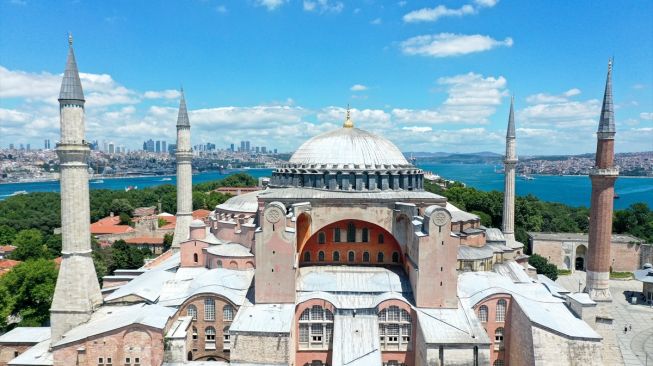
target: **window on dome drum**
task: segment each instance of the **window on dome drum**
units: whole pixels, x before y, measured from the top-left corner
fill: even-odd
[[[192,338],[193,340],[197,340],[198,338],[198,332],[196,327],[193,327],[192,330]]]
[[[398,263],[399,261],[399,253],[397,252],[393,252],[392,257],[392,262],[394,263]]]
[[[501,350],[503,349],[504,329],[503,327],[500,327],[495,330],[495,342],[494,346],[495,350]]]
[[[318,261],[320,262],[324,262],[325,260],[325,253],[323,251],[319,251],[318,254]]]
[[[304,254],[304,260],[305,262],[309,262],[311,261],[310,252],[306,251]]]
[[[339,262],[340,260],[340,253],[338,251],[334,251],[336,252],[333,252],[333,262]]]
[[[207,327],[205,330],[205,349],[209,350],[213,350],[216,348],[215,343],[216,332],[215,328],[211,327]]]
[[[340,228],[334,228],[334,242],[339,243],[337,242],[341,242],[341,232]]]
[[[305,309],[301,314],[299,318],[299,350],[306,350],[311,349],[326,350],[331,348],[331,342],[333,334],[333,312],[318,305],[315,305],[309,309]]]
[[[325,244],[326,242],[326,236],[324,232],[319,232],[318,235],[318,243],[321,244]]]
[[[362,231],[362,242],[366,243],[369,242],[369,232],[368,228],[363,228]]]
[[[474,346],[473,355],[473,366],[479,366],[478,361],[478,346]]]
[[[378,252],[377,257],[377,262],[379,263],[383,263],[384,259],[384,255],[383,252]]]
[[[230,337],[229,326],[226,326],[223,330],[223,350],[225,351],[229,351],[230,349]]]
[[[397,306],[391,306],[382,310],[378,314],[379,332],[381,349],[387,351],[405,351],[411,348],[412,324],[412,319],[410,314],[405,310],[401,309]]]
[[[196,264],[198,261],[198,254],[196,253],[193,254],[193,259]]]
[[[354,262],[355,260],[355,253],[353,251],[349,251],[348,254],[348,261],[350,262]]]
[[[215,303],[214,299],[205,299],[204,302],[204,311],[205,315],[204,320],[210,321],[214,321],[215,319]]]
[[[347,228],[347,242],[356,242],[356,228],[354,223],[353,222],[349,222]]]
[[[226,321],[232,321],[234,317],[234,307],[228,304],[223,307],[223,320]]]
[[[507,302],[503,299],[499,299],[497,303],[496,310],[496,320],[497,322],[501,322],[505,321],[506,303]]]
[[[363,262],[370,262],[370,256],[369,252],[365,251],[363,254]]]
[[[187,316],[191,316],[193,320],[197,320],[197,310],[196,306],[192,305],[189,305],[187,309]]]
[[[383,244],[384,242],[384,236],[383,234],[379,234],[378,237],[378,242],[379,244]]]
[[[488,320],[488,307],[484,305],[483,305],[479,307],[479,309],[478,316],[480,321],[483,322],[487,322]]]

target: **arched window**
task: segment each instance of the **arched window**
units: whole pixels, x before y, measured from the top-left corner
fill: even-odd
[[[193,320],[197,320],[197,310],[196,306],[192,305],[189,305],[187,309],[187,316],[191,316]]]
[[[196,253],[193,254],[193,259],[196,264],[198,261],[198,254]]]
[[[334,228],[334,242],[339,243],[337,242],[341,242],[341,232],[340,228]]]
[[[204,299],[204,306],[205,320],[214,321],[215,319],[215,303],[214,299]]]
[[[367,243],[369,240],[369,232],[368,228],[363,228],[362,231],[362,242]]]
[[[321,244],[325,244],[326,242],[326,236],[324,232],[319,232],[318,235],[318,243]]]
[[[349,251],[348,254],[348,261],[350,262],[354,262],[355,260],[355,255],[354,251]]]
[[[329,349],[333,333],[333,312],[318,305],[314,305],[309,309],[303,311],[299,318],[299,334],[298,341],[300,349]]]
[[[190,350],[187,354],[187,359],[188,361],[192,361],[192,353]]]
[[[319,251],[318,254],[318,261],[320,262],[324,262],[325,260],[325,255],[324,251]]]
[[[383,244],[384,242],[384,236],[381,232],[379,235],[378,233],[378,242],[379,244]]]
[[[500,299],[497,303],[496,310],[496,321],[501,322],[505,321],[506,306],[506,302],[504,299]]]
[[[196,327],[192,327],[192,338],[193,340],[197,340],[198,338],[198,332]]]
[[[217,268],[222,268],[223,265],[221,260],[217,260],[216,265]]]
[[[378,252],[377,257],[377,262],[379,263],[383,263],[384,259],[384,255],[383,252]]]
[[[381,350],[406,350],[411,341],[412,331],[412,319],[410,314],[405,310],[401,309],[397,306],[391,306],[378,312],[378,319]]]
[[[306,251],[304,254],[304,262],[310,262],[311,260],[310,252]]]
[[[228,304],[223,307],[223,320],[226,321],[232,321],[234,317],[234,307]]]
[[[501,346],[503,345],[504,333],[504,328],[502,327],[500,327],[496,329],[495,334],[495,343]]]
[[[333,252],[333,261],[335,262],[339,262],[340,260],[340,253],[338,251],[334,251],[336,252]]]
[[[230,327],[229,326],[225,326],[223,330],[223,350],[230,350],[230,330],[229,332]]]
[[[395,263],[399,263],[399,253],[397,252],[393,252],[392,257],[392,262]]]
[[[214,327],[207,327],[205,330],[205,338],[206,342],[215,342],[215,340],[216,332]]]
[[[370,262],[370,256],[369,252],[365,251],[363,254],[363,262]]]
[[[478,316],[480,321],[483,322],[487,322],[488,320],[488,307],[485,305],[483,305],[479,307],[479,309]]]
[[[355,225],[353,222],[349,222],[347,228],[347,242],[355,242],[356,240],[356,230]]]

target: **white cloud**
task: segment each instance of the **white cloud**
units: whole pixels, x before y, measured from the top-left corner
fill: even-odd
[[[365,129],[375,130],[388,129],[392,127],[391,115],[386,111],[378,109],[364,109],[360,110],[354,108],[350,110],[351,118],[356,126]],[[323,108],[316,113],[316,118],[318,122],[325,123],[330,123],[336,125],[342,125],[345,119],[346,113],[346,108],[331,106]]]
[[[474,3],[479,6],[482,7],[493,7],[500,1],[498,0],[474,0]]]
[[[407,3],[408,2],[403,0],[401,1],[400,1],[396,4],[400,7],[404,7]]]
[[[226,13],[228,11],[226,6],[224,5],[219,5],[215,7],[216,12],[221,13]]]
[[[643,120],[653,120],[653,112],[643,112],[638,116]]]
[[[459,16],[458,17],[475,13],[476,9],[470,5],[463,5],[461,8],[455,9],[448,8],[443,5],[439,5],[434,8],[424,8],[409,12],[403,16],[403,20],[408,23],[425,22],[434,22],[443,17]]]
[[[306,11],[318,11],[321,13],[340,13],[344,9],[344,5],[341,1],[321,0],[303,0],[303,9]]]
[[[477,35],[468,35],[445,33],[424,35],[413,37],[401,42],[400,46],[403,53],[409,55],[417,55],[434,57],[438,58],[442,57],[457,56],[478,52],[487,51],[497,47],[510,47],[514,44],[512,38],[508,37],[502,41],[496,40],[488,36],[476,34]]]
[[[421,133],[428,132],[432,131],[432,128],[427,126],[408,126],[406,127],[402,127],[402,130],[413,132]]]
[[[364,91],[368,89],[368,87],[364,85],[360,84],[355,84],[349,89],[352,91],[356,92],[360,91]]]
[[[572,88],[558,95],[552,95],[544,93],[539,93],[531,95],[526,98],[527,103],[531,104],[546,103],[562,103],[568,101],[570,97],[575,96],[580,94],[582,92],[576,88]]]
[[[167,89],[169,90],[155,91],[147,91],[142,95],[146,99],[176,99],[180,97],[180,92],[177,90],[171,89]]]
[[[269,11],[275,10],[276,9],[287,3],[287,0],[256,0],[254,5],[264,7]]]
[[[375,18],[374,20],[370,21],[370,24],[374,25],[378,25],[382,24],[382,19],[380,18]]]

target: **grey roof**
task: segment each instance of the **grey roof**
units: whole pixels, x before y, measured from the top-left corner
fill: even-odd
[[[459,275],[458,280],[458,294],[460,298],[469,301],[470,307],[475,305],[484,299],[495,294],[509,294],[530,320],[533,323],[569,338],[597,341],[601,339],[600,335],[593,330],[587,323],[577,318],[568,310],[563,300],[552,295],[548,288],[539,282],[523,283],[514,283],[511,279],[494,272],[466,272]]]
[[[295,309],[295,304],[248,304],[241,307],[238,311],[230,328],[230,333],[234,334],[239,332],[276,333],[290,333],[292,328]]]
[[[369,200],[397,202],[395,201],[427,200],[430,202],[444,202],[447,200],[443,197],[426,191],[371,191],[367,192],[355,191],[332,191],[310,188],[271,188],[262,192],[258,197],[268,200],[310,200],[321,199],[346,200],[350,202],[354,200],[371,201]]]
[[[0,344],[5,343],[20,343],[35,344],[50,338],[50,327],[17,327],[6,333],[0,336]]]
[[[486,241],[489,242],[505,242],[505,237],[501,230],[497,228],[486,228]]]
[[[254,191],[229,198],[228,200],[221,204],[216,206],[216,210],[236,212],[239,213],[256,213],[258,210],[258,195],[265,191]]]
[[[547,287],[550,292],[554,295],[558,294],[559,295],[569,294],[571,292],[565,288],[542,274],[538,274],[537,277],[539,282],[540,282]]]
[[[653,268],[645,268],[647,269],[643,269],[635,271],[634,274],[635,279],[641,282],[648,283],[653,283]]]
[[[235,270],[224,268],[219,268],[207,269],[203,267],[197,267],[195,268],[180,268],[172,279],[165,282],[159,296],[158,304],[165,306],[178,306],[191,297],[198,294],[207,293],[215,294],[223,297],[235,304],[239,306],[246,302],[246,295],[251,285],[254,274],[254,270]]]
[[[591,299],[590,295],[587,293],[570,293],[566,295],[571,299],[572,299],[581,304],[586,305],[596,305],[597,303]]]
[[[85,339],[85,338],[119,329],[134,324],[140,324],[152,327],[158,329],[163,329],[169,318],[175,314],[176,309],[155,305],[136,304],[128,306],[103,306],[94,313],[88,322],[74,328],[64,334],[64,338],[53,345],[56,347]]]
[[[483,327],[475,315],[471,306],[462,300],[457,308],[449,309],[435,309],[417,308],[416,311],[419,324],[419,328],[422,332],[425,343],[430,344],[489,344],[490,341]]]
[[[226,243],[228,244],[215,245],[208,247],[206,250],[207,253],[223,257],[252,257],[254,256],[249,249],[241,244],[237,243]]]
[[[513,138],[513,140],[516,136],[515,130],[514,111],[514,97],[512,97],[511,100],[510,108],[508,125],[506,137],[509,138]]]
[[[510,279],[516,283],[532,283],[533,279],[527,274],[524,267],[514,261],[506,261],[504,262],[495,264],[493,270],[498,273]]]
[[[336,315],[334,319],[333,340],[333,344],[339,346],[333,347],[332,358],[332,366],[357,366],[378,365],[382,364],[378,330],[378,317],[375,315],[360,315],[356,316],[348,315]]]
[[[473,247],[465,245],[459,245],[458,248],[457,260],[475,260],[488,259],[493,257],[494,253],[494,249],[489,246],[477,247]]]
[[[69,36],[69,48],[67,60],[63,78],[60,90],[59,101],[75,101],[83,103],[85,102],[81,83],[73,49],[72,42],[72,36]]]
[[[313,299],[321,299],[330,302],[335,307],[339,309],[369,309],[377,307],[381,303],[388,300],[399,300],[409,304],[414,304],[412,293],[408,292],[394,292],[372,293],[365,293],[347,292],[341,293],[317,291],[297,291],[296,302],[301,303]]]
[[[300,274],[297,283],[297,290],[307,292],[318,291],[342,293],[344,292],[361,293],[406,292],[411,292],[410,283],[401,269],[391,269],[379,267],[335,266],[313,266],[309,267],[303,267],[299,269]]]
[[[603,101],[600,118],[598,132],[601,133],[615,133],[616,131],[615,127],[614,110],[612,92],[612,83],[611,79],[612,71],[612,60],[609,60],[608,66],[608,70]]]
[[[114,292],[108,295],[105,299],[105,301],[114,301],[119,300],[128,296],[135,296],[149,302],[154,302],[158,299],[165,281],[172,279],[175,275],[175,273],[161,268],[156,268],[137,277],[119,288]]]
[[[28,349],[17,357],[9,361],[8,364],[10,366],[49,366],[53,365],[53,354],[49,351],[50,345],[50,340],[48,339],[43,341]]]
[[[180,103],[177,122],[177,126],[190,126],[185,99],[183,88],[181,90],[181,94]]]
[[[347,128],[343,127],[313,137],[300,146],[292,156],[288,162],[293,165],[315,165],[322,166],[326,164],[326,168],[343,168],[354,165],[372,169],[385,166],[414,167],[409,163],[401,152],[392,142],[378,135],[356,128]]]
[[[584,233],[554,233],[532,232],[528,232],[528,235],[535,240],[562,241],[568,241],[587,242],[589,238],[588,234]],[[627,234],[612,234],[612,243],[643,243],[643,240]]]
[[[452,217],[451,222],[459,222],[470,221],[481,220],[478,216],[474,214],[466,212],[460,209],[447,201],[446,208],[450,213]]]

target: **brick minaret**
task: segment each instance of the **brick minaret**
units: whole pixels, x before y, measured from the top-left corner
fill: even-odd
[[[87,160],[90,152],[88,144],[85,140],[84,107],[85,101],[72,46],[72,36],[69,36],[69,53],[59,96],[60,110],[61,140],[56,146],[56,151],[60,161],[60,178],[62,249],[62,259],[51,307],[51,345],[60,340],[65,332],[89,320],[92,313],[103,301],[91,254],[88,170]]]
[[[181,242],[186,241],[189,237],[189,229],[192,219],[192,168],[191,164],[192,158],[192,152],[190,138],[190,126],[183,89],[182,87],[181,93],[181,97],[177,123],[177,145],[176,149],[177,175],[177,203],[176,224],[172,246],[173,250],[178,250]]]
[[[591,170],[590,175],[592,186],[587,270],[585,291],[596,301],[611,301],[609,285],[610,260],[611,256],[610,249],[611,243],[614,189],[614,185],[619,173],[614,164],[614,148],[615,126],[611,84],[612,64],[611,59],[608,64],[608,71],[602,108],[597,136],[597,146],[595,167]]]
[[[511,101],[508,125],[506,137],[506,151],[504,163],[505,170],[504,187],[504,197],[503,214],[502,229],[507,243],[515,243],[514,226],[514,215],[515,193],[515,167],[517,162],[516,149],[516,140],[514,116],[514,97]]]

